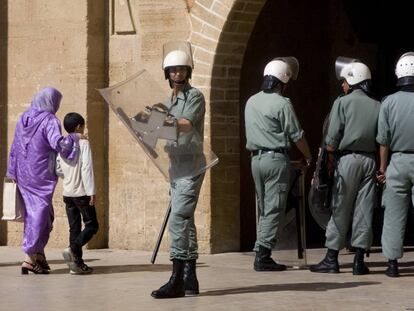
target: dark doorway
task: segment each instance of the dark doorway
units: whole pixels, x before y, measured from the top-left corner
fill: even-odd
[[[339,95],[340,85],[335,78],[334,61],[338,55],[359,58],[368,64],[372,72],[375,96],[380,98],[395,91],[394,66],[399,56],[404,52],[414,49],[414,41],[409,34],[412,28],[409,24],[411,20],[410,15],[414,6],[403,1],[367,1],[345,0],[332,2],[327,0],[312,2],[295,0],[291,1],[267,1],[257,20],[245,53],[240,82],[241,121],[241,207],[241,250],[251,250],[255,240],[255,203],[254,186],[250,170],[250,157],[245,148],[244,115],[244,107],[248,98],[259,90],[261,84],[263,70],[267,62],[277,56],[296,56],[301,64],[298,80],[290,82],[285,96],[290,97],[303,127],[315,158],[321,138],[323,120],[329,111],[334,99]],[[324,242],[324,232],[313,220],[311,215],[307,213],[307,244],[311,247],[322,247]],[[379,240],[381,216],[376,222],[376,244]],[[290,159],[297,159],[300,153],[292,147]],[[406,243],[413,244],[414,236],[409,236]],[[308,171],[307,181],[308,186],[313,168]]]

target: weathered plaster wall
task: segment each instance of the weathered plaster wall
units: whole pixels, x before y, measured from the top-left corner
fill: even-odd
[[[102,87],[105,77],[102,71],[105,67],[104,59],[105,47],[103,39],[105,35],[105,6],[94,1],[46,1],[42,0],[30,1],[17,0],[19,1],[8,1],[7,70],[7,138],[9,147],[13,138],[15,125],[19,116],[29,106],[33,93],[45,86],[54,86],[63,93],[63,99],[57,115],[61,120],[67,112],[75,111],[85,116],[91,133],[91,141],[95,163],[98,198],[97,208],[100,222],[104,225],[106,196],[104,168],[105,154],[103,139],[105,132],[106,114],[93,89],[98,86]],[[61,186],[59,183],[54,197],[55,215],[54,229],[48,246],[62,247],[68,244],[68,226],[61,193]],[[20,245],[22,237],[22,224],[8,223],[7,245]],[[101,235],[100,238],[91,243],[97,246],[105,246],[105,239]]]
[[[7,73],[7,33],[8,29],[7,18],[7,0],[0,0],[0,175],[1,177],[6,168],[7,146]],[[5,245],[7,242],[7,226],[5,222],[0,221],[0,245]],[[0,200],[0,218],[2,214],[2,200]],[[2,198],[3,192],[3,187],[0,187],[0,198]]]

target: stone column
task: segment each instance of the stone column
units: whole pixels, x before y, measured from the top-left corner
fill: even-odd
[[[89,0],[87,11],[88,15],[87,34],[87,74],[86,95],[88,130],[93,153],[95,180],[97,194],[97,201],[96,206],[98,213],[98,218],[100,229],[93,239],[88,243],[88,248],[100,248],[107,247],[108,243],[108,209],[109,205],[108,198],[108,110],[106,105],[96,89],[107,86],[107,45],[108,13],[107,6],[105,1],[97,1]]]

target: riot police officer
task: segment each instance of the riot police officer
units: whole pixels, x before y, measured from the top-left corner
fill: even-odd
[[[277,241],[278,233],[285,210],[289,184],[290,164],[288,152],[292,140],[306,158],[308,166],[312,160],[308,145],[290,100],[282,95],[290,79],[296,79],[300,65],[295,57],[281,57],[273,60],[266,65],[264,72],[264,77],[261,91],[248,99],[245,109],[246,148],[251,152],[251,167],[256,190],[259,218],[257,228],[257,238],[254,248],[256,254],[254,265],[255,271],[278,271],[285,270],[286,266],[276,263],[271,257],[271,251]]]
[[[172,91],[171,97],[167,105],[169,113],[175,117],[178,121],[179,136],[178,143],[167,146],[171,163],[171,169],[175,171],[190,170],[196,156],[191,148],[202,145],[204,130],[205,101],[202,93],[188,83],[191,77],[193,66],[191,46],[188,42],[174,44],[175,49],[169,51],[164,49],[163,69]],[[199,285],[196,275],[196,261],[198,257],[198,251],[196,229],[194,222],[194,214],[204,176],[204,172],[193,177],[176,178],[170,184],[171,204],[171,213],[169,221],[169,230],[171,242],[170,249],[170,258],[173,264],[173,270],[170,280],[158,290],[153,291],[151,295],[155,298],[169,298],[182,297],[186,295],[197,295],[199,291]]]
[[[400,90],[384,99],[381,108],[378,123],[378,130],[377,141],[380,145],[380,157],[379,182],[386,182],[382,198],[382,203],[385,208],[382,238],[382,248],[384,256],[389,260],[386,275],[392,277],[398,277],[399,275],[397,259],[402,258],[403,254],[403,243],[410,197],[413,201],[414,169],[414,140],[412,136],[414,131],[414,52],[409,52],[402,55],[396,65],[395,72],[398,79],[397,84]],[[388,156],[391,152],[390,162],[387,167]]]
[[[336,98],[330,113],[330,122],[325,142],[329,152],[337,152],[337,161],[335,169],[331,203],[332,213],[326,229],[326,241],[325,245],[328,249],[325,257],[319,264],[310,266],[310,271],[322,273],[339,273],[338,254],[341,249],[345,247],[347,232],[352,219],[352,231],[351,244],[356,250],[353,267],[353,275],[362,275],[370,272],[364,261],[364,253],[370,248],[372,241],[372,224],[373,212],[376,202],[376,187],[375,182],[376,160],[376,144],[375,139],[380,103],[369,96],[370,92],[371,74],[369,68],[358,60],[339,56],[336,61],[336,68],[337,78],[342,80],[342,87],[345,95]]]

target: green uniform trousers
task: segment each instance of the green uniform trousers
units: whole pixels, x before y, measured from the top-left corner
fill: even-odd
[[[326,233],[326,241],[325,246],[330,249],[339,250],[345,247],[347,233],[352,219],[352,231],[351,246],[368,250],[372,243],[372,228],[373,210],[376,204],[376,187],[375,175],[376,163],[374,154],[358,154],[352,153],[341,157],[338,161],[334,179],[334,183],[332,191],[332,214],[327,226]]]
[[[382,198],[382,204],[384,208],[384,219],[382,237],[382,248],[384,256],[389,259],[397,259],[403,257],[403,242],[404,238],[410,199],[414,201],[414,154],[393,153],[386,172],[386,182]]]
[[[253,156],[251,161],[253,178],[254,180],[257,198],[258,212],[257,239],[254,247],[254,251],[258,251],[260,245],[269,249],[272,249],[276,243],[281,224],[285,213],[286,204],[288,192],[290,165],[289,159],[287,155],[280,153],[275,153],[271,152]]]
[[[171,212],[169,222],[169,230],[171,242],[170,251],[170,259],[188,260],[197,259],[198,257],[198,252],[197,235],[194,220],[194,214],[198,199],[202,183],[204,178],[204,173],[195,177],[178,179],[171,183]]]

